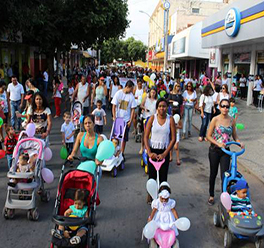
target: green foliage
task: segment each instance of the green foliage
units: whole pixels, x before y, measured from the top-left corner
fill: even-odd
[[[62,51],[68,51],[72,44],[75,44],[82,48],[86,49],[97,42],[102,42],[107,39],[114,37],[121,37],[128,25],[127,15],[128,11],[127,0],[29,0],[25,1],[17,0],[9,0],[1,6],[1,26],[0,35],[8,33],[10,39],[14,39],[18,31],[22,31],[23,42],[32,45],[38,46],[44,53],[54,53],[56,48]],[[3,9],[5,10],[2,16]]]
[[[111,39],[104,41],[102,45],[100,46],[101,52],[101,59],[103,64],[113,62],[114,59],[118,60],[120,58],[124,61],[131,61],[129,62],[140,60],[145,61],[146,54],[147,50],[147,46],[145,46],[143,42],[136,40],[132,37],[131,37],[126,40]]]

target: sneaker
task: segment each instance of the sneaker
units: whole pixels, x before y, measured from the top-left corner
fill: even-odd
[[[77,244],[81,243],[81,238],[79,236],[75,236],[70,239],[70,243],[73,245],[77,245]]]
[[[51,231],[51,235],[56,238],[61,239],[62,239],[62,231],[57,229],[58,230],[52,229]]]

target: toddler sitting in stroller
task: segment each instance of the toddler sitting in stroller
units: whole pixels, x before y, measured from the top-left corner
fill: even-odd
[[[17,166],[16,171],[17,172],[25,173],[28,172],[34,172],[35,167],[33,163],[29,161],[29,154],[27,153],[21,153],[19,157]],[[8,182],[8,186],[13,187],[15,187],[18,182],[30,182],[33,180],[31,179],[14,179],[10,179],[10,182]],[[12,168],[11,169],[12,171]]]
[[[114,137],[110,140],[113,142],[115,149],[114,156],[117,157],[118,157],[121,152],[119,144],[119,140],[116,138]]]
[[[88,207],[85,203],[86,198],[86,194],[85,190],[81,189],[77,189],[75,193],[74,202],[74,204],[72,205],[65,211],[64,216],[69,217],[78,217],[82,218],[84,217],[88,218],[89,213],[88,212]],[[69,238],[72,236],[69,234],[73,233],[72,227],[68,227],[64,228],[64,226],[59,226],[57,230],[53,229],[51,231],[52,235],[57,238],[62,239],[62,234],[65,238]],[[73,232],[77,234],[70,239],[70,243],[73,245],[78,244],[81,242],[81,237],[85,235],[88,230],[85,226],[80,226]]]
[[[237,213],[242,213],[242,212],[248,215],[249,214],[252,212],[252,206],[250,202],[250,200],[247,194],[248,190],[249,187],[247,182],[243,179],[241,179],[236,183],[235,187],[235,191],[231,196],[232,203],[231,207],[231,211]]]

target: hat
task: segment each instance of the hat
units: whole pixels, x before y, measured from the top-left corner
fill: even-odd
[[[160,185],[159,189],[160,188],[163,186],[166,186],[170,188],[170,185],[167,183],[169,182],[163,181]]]
[[[98,79],[100,80],[104,80],[105,78],[103,76]]]
[[[247,188],[249,188],[248,184],[244,179],[240,179],[236,184],[235,186],[235,190],[249,189]]]
[[[166,190],[163,190],[159,193],[159,197],[161,197],[165,199],[168,199],[170,197],[170,193]]]
[[[34,91],[30,90],[26,93],[26,94],[24,98],[26,100],[30,99],[33,95],[34,93]]]

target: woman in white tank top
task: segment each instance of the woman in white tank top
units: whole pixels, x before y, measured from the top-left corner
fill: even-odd
[[[147,152],[149,158],[160,161],[164,159],[166,160],[162,165],[160,169],[159,174],[160,183],[167,180],[169,166],[170,152],[174,145],[176,140],[176,134],[175,123],[172,116],[171,118],[167,113],[168,107],[168,102],[163,98],[159,98],[156,105],[157,112],[155,115],[151,116],[147,123],[147,124],[144,136],[144,141]],[[156,170],[152,164],[148,161],[149,175],[149,179],[153,179],[156,180]],[[148,197],[148,202],[152,200],[149,195]],[[149,140],[150,134],[151,138]]]
[[[218,105],[217,107],[219,110],[219,104],[221,101],[221,100],[225,99],[229,100],[229,99],[228,85],[227,84],[223,84],[222,87],[222,92],[219,93],[217,97],[217,101]]]

